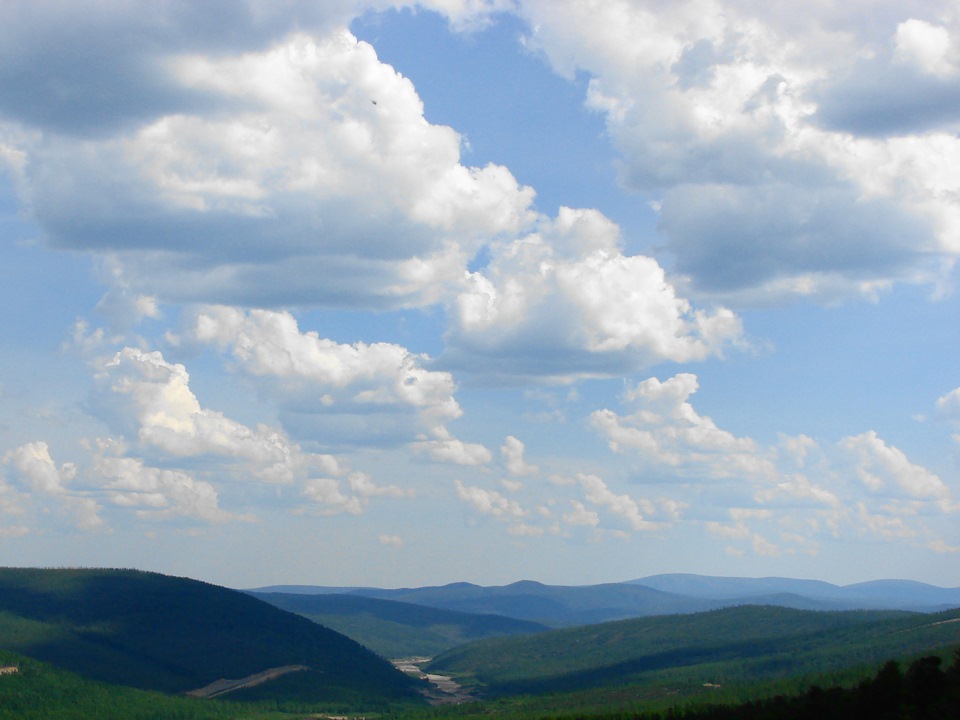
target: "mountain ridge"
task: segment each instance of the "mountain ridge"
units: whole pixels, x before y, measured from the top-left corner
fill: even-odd
[[[921,612],[935,612],[960,607],[960,588],[947,588],[906,580],[880,580],[841,586],[823,581],[776,577],[752,578],[715,576],[676,573],[655,575],[623,582],[588,585],[549,585],[531,580],[521,580],[506,585],[484,586],[463,582],[414,588],[343,588],[341,594],[415,604],[441,609],[474,614],[497,615],[540,623],[553,627],[567,627],[629,618],[705,611],[739,605],[771,605],[798,609],[831,610],[885,609]],[[317,586],[312,594],[333,593],[333,588]],[[310,586],[300,586],[295,586],[300,594],[311,594]],[[264,587],[249,592],[265,592]]]

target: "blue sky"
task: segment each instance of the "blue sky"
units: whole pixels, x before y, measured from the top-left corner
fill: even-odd
[[[372,0],[334,3],[6,3],[0,13],[0,285],[6,321],[0,339],[0,564],[139,567],[243,587],[279,583],[408,586],[460,581],[499,585],[524,578],[566,584],[618,581],[661,572],[804,577],[847,583],[891,576],[960,586],[960,307],[955,290],[960,242],[960,13],[951,2],[819,3],[814,9],[744,2]]]

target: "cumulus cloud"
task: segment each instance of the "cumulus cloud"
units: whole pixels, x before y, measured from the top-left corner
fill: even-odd
[[[490,246],[490,261],[484,268],[470,274],[450,310],[451,323],[445,360],[454,366],[508,374],[556,377],[608,374],[639,369],[664,360],[689,361],[717,355],[741,337],[740,321],[729,309],[695,310],[667,281],[664,269],[651,257],[622,255],[618,228],[598,211],[561,208],[556,219],[543,221],[534,234]]]
[[[138,438],[142,446],[181,458],[216,456],[265,482],[290,483],[312,471],[339,473],[338,462],[331,456],[305,453],[280,430],[264,425],[252,428],[231,419],[219,412],[203,408],[189,386],[189,374],[182,364],[167,362],[159,351],[150,352],[128,347],[118,352],[102,366],[97,377],[97,405],[123,434]]]
[[[508,499],[496,491],[488,490],[474,486],[466,486],[459,480],[455,481],[458,498],[471,506],[479,513],[503,519],[523,517],[530,514],[515,501]]]
[[[895,61],[916,66],[927,73],[940,76],[949,76],[957,74],[960,69],[960,47],[955,46],[951,38],[950,30],[946,27],[914,18],[899,23],[896,30],[894,57]]]
[[[158,43],[167,53],[150,57],[153,85],[161,84],[180,100],[141,104],[138,117],[115,128],[108,122],[84,142],[55,133],[34,132],[24,113],[5,135],[5,145],[27,158],[17,180],[35,215],[58,246],[100,251],[109,257],[121,284],[164,301],[216,301],[259,306],[297,303],[388,308],[436,303],[461,277],[468,262],[487,238],[519,231],[531,221],[532,189],[520,187],[509,171],[500,166],[468,167],[460,163],[460,136],[450,128],[432,125],[424,119],[422,105],[410,81],[379,61],[372,47],[340,29],[320,33],[287,35],[267,48],[201,54],[196,46]],[[31,90],[43,96],[44,83]]]
[[[264,9],[230,21],[251,33],[248,47],[222,39],[210,53],[180,24],[192,19],[172,11],[162,24],[172,37],[153,36],[140,19],[126,17],[134,32],[150,36],[142,57],[123,49],[133,77],[112,78],[122,88],[142,80],[158,95],[126,118],[87,113],[91,125],[82,142],[66,132],[32,132],[54,121],[22,111],[1,140],[24,197],[54,245],[100,253],[112,287],[101,308],[118,328],[157,314],[157,303],[191,301],[260,307],[317,305],[377,309],[447,305],[451,321],[445,362],[495,374],[564,377],[615,373],[666,360],[687,361],[715,355],[740,335],[739,321],[727,309],[697,310],[675,291],[655,259],[622,254],[618,228],[596,211],[563,209],[554,220],[533,211],[534,192],[501,166],[468,167],[461,162],[461,138],[454,129],[429,124],[412,83],[378,59],[373,48],[334,26],[349,19],[345,5],[326,11],[292,13],[291,24],[306,32],[281,33],[280,15]],[[447,14],[455,26],[470,27],[511,3],[439,1],[425,4]],[[468,273],[469,262],[484,248],[494,260],[487,268]]]
[[[500,450],[502,456],[508,472],[512,476],[527,476],[538,472],[537,466],[528,464],[524,458],[525,444],[521,441],[512,435],[507,436]]]
[[[754,496],[757,501],[764,504],[786,502],[795,507],[797,503],[809,503],[815,506],[822,506],[835,507],[841,504],[840,498],[834,493],[821,486],[816,484],[803,474],[786,475],[771,484],[758,490]]]
[[[664,381],[652,377],[627,390],[624,401],[637,409],[631,414],[622,416],[608,409],[592,412],[589,422],[606,437],[610,448],[616,452],[628,452],[655,467],[667,468],[675,475],[705,479],[717,479],[738,477],[758,479],[775,477],[776,470],[769,453],[750,438],[740,438],[718,427],[711,418],[699,415],[688,400],[698,389],[697,376],[689,373],[681,373]]]
[[[855,455],[857,461],[856,472],[861,482],[870,490],[879,494],[905,497],[910,499],[935,501],[945,510],[960,509],[952,504],[950,490],[937,475],[923,467],[912,463],[900,449],[890,446],[873,431],[845,438],[840,445]]]
[[[561,519],[565,524],[573,526],[580,526],[597,527],[600,522],[599,514],[592,510],[588,510],[582,502],[575,500],[570,500],[571,511],[561,515]]]
[[[448,463],[469,466],[483,465],[492,461],[492,455],[486,447],[477,443],[467,443],[452,437],[438,439],[422,440],[412,443],[411,446],[416,452],[425,453],[435,462]]]
[[[877,294],[896,282],[940,282],[956,259],[960,211],[953,199],[956,186],[956,102],[957,18],[945,1],[923,6],[923,18],[909,15],[919,8],[885,1],[870,13],[870,23],[830,2],[802,12],[790,6],[735,2],[605,2],[589,4],[530,0],[518,8],[532,28],[526,43],[542,52],[558,73],[572,77],[578,70],[591,74],[587,104],[605,115],[608,133],[622,156],[621,182],[654,200],[661,210],[660,225],[676,273],[687,278],[692,292],[740,303],[767,303],[797,296],[824,300]]]
[[[625,494],[617,494],[611,491],[603,479],[595,475],[582,474],[577,476],[579,482],[586,494],[586,499],[595,505],[606,507],[610,512],[626,521],[633,531],[648,531],[663,528],[662,524],[650,521],[644,516],[655,512],[653,504],[645,500],[637,500]]]
[[[6,453],[3,457],[3,463],[12,466],[21,482],[35,496],[53,496],[65,510],[73,516],[76,527],[83,530],[94,530],[102,527],[104,522],[100,515],[102,508],[94,499],[83,494],[69,489],[68,484],[77,476],[77,467],[72,463],[64,463],[58,468],[51,456],[46,441],[35,441],[21,446]],[[23,510],[11,493],[1,491],[5,488],[0,487],[0,505],[6,505],[7,510],[19,514]],[[2,496],[11,495],[9,499]]]
[[[104,439],[98,442],[98,447],[91,470],[92,475],[101,479],[103,489],[112,503],[120,507],[135,508],[138,515],[145,518],[167,519],[178,517],[187,517],[211,523],[220,523],[238,518],[220,508],[218,493],[212,484],[196,479],[184,471],[147,466],[142,459],[122,456],[123,446],[117,442]],[[239,519],[252,519],[249,515]]]
[[[327,428],[332,433],[345,422],[344,416],[356,416],[362,419],[363,432],[374,441],[381,441],[375,428],[379,423],[385,424],[398,434],[398,439],[410,441],[426,436],[433,452],[441,454],[457,452],[445,424],[463,415],[454,394],[455,384],[451,373],[427,369],[432,360],[426,355],[413,353],[399,345],[386,342],[343,344],[322,337],[315,331],[301,331],[295,317],[288,312],[261,310],[246,311],[222,306],[204,308],[196,313],[182,341],[213,345],[226,352],[236,361],[236,367],[250,378],[286,412],[330,418]],[[476,455],[474,450],[463,446],[464,453]]]
[[[67,463],[57,468],[49,452],[49,448],[46,442],[36,441],[21,446],[5,454],[3,459],[4,463],[10,463],[18,472],[21,479],[34,491],[46,494],[62,494],[67,491],[66,484],[73,480],[77,471],[75,464]]]
[[[376,484],[368,474],[356,471],[349,473],[346,479],[347,492],[339,479],[328,477],[311,477],[303,482],[302,491],[303,496],[311,501],[312,505],[300,509],[299,512],[308,512],[324,516],[346,513],[356,515],[364,513],[373,497],[390,497],[394,498],[413,497],[415,493],[411,490],[405,490],[395,485],[381,486]]]
[[[960,510],[948,485],[931,471],[909,460],[905,453],[869,431],[824,446],[807,435],[781,436],[777,446],[765,446],[748,437],[739,437],[717,426],[712,419],[700,415],[690,402],[697,387],[697,376],[682,373],[663,382],[654,377],[627,389],[623,399],[634,411],[623,416],[611,410],[594,411],[589,421],[607,439],[610,449],[637,459],[645,477],[655,477],[670,488],[668,499],[638,500],[609,491],[601,480],[585,474],[577,477],[590,503],[607,507],[628,520],[636,530],[663,517],[676,522],[696,498],[694,514],[710,533],[732,542],[731,552],[764,555],[818,552],[817,537],[825,532],[836,537],[848,532],[872,534],[884,539],[919,538],[937,531],[930,518]],[[733,505],[728,519],[718,519],[715,513]],[[773,527],[786,544],[781,546],[770,540]],[[550,479],[561,488],[572,480],[559,477]]]
[[[345,494],[339,481],[334,478],[310,478],[303,483],[303,495],[314,503],[320,508],[319,512],[323,515],[332,515],[344,512],[356,515],[361,514],[365,507],[364,499],[356,495]]]

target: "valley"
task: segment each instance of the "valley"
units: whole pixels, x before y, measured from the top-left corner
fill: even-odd
[[[946,689],[960,673],[960,593],[954,589],[891,581],[850,589],[809,581],[668,576],[595,586],[550,586],[527,581],[492,588],[465,583],[410,589],[276,587],[237,591],[188,579],[127,570],[52,570],[0,568],[0,666],[17,669],[0,677],[0,718],[95,717],[110,720],[171,717],[273,720],[313,717],[467,718],[489,716],[529,718],[578,716],[652,718],[663,712],[691,713],[707,706],[733,708],[777,698],[806,698],[811,688],[838,688],[830,697],[849,706],[891,661],[906,689],[916,673],[926,673]]]

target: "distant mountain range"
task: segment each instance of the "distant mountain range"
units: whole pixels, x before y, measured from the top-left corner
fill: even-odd
[[[895,609],[931,612],[960,607],[960,588],[946,588],[908,580],[879,580],[842,586],[820,581],[774,577],[758,578],[720,577],[686,574],[661,574],[634,580],[629,583],[689,597],[734,601],[729,604],[768,604],[804,608],[801,604],[808,601],[825,609]],[[775,601],[779,596],[783,602]]]
[[[499,615],[468,613],[384,599],[343,594],[275,593],[251,592],[253,596],[277,607],[303,616],[353,639],[384,657],[393,658],[416,656],[433,656],[456,646],[479,639],[512,635],[538,633],[550,629],[542,624]]]
[[[820,581],[783,578],[744,578],[678,574],[661,574],[625,582],[583,586],[553,586],[531,581],[522,581],[503,586],[482,586],[466,583],[414,588],[389,589],[356,587],[342,588],[295,585],[272,586],[256,589],[256,593],[280,593],[286,595],[330,595],[387,600],[464,613],[496,615],[558,627],[568,627],[638,617],[699,612],[738,605],[768,605],[809,610],[887,609],[934,612],[960,607],[960,588],[945,588],[906,580],[885,580],[841,586]],[[342,614],[349,601],[339,600]]]

